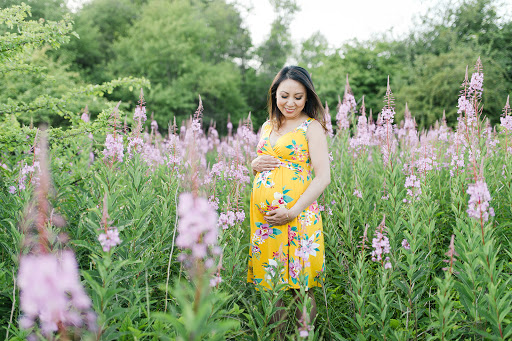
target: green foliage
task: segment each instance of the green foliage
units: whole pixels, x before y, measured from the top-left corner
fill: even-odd
[[[420,128],[428,128],[442,117],[445,110],[448,123],[453,126],[458,115],[456,98],[461,88],[452,79],[463,79],[464,67],[472,64],[476,54],[480,56],[485,65],[486,89],[483,95],[486,103],[483,113],[494,124],[498,124],[502,106],[512,88],[512,21],[503,14],[498,1],[488,0],[468,0],[455,3],[442,1],[422,18],[422,22],[405,39],[397,40],[385,36],[364,42],[353,41],[333,50],[326,49],[320,37],[314,34],[302,44],[301,53],[297,58],[300,64],[310,68],[319,95],[332,107],[338,102],[338,96],[343,94],[344,89],[340,88],[347,73],[357,101],[364,95],[366,108],[372,110],[374,119],[383,106],[382,99],[388,74],[395,94],[398,120],[403,118],[405,104],[409,103],[409,108],[414,115]]]
[[[66,66],[59,61],[54,61],[45,54],[48,48],[59,48],[61,44],[68,42],[70,34],[76,34],[72,31],[72,23],[68,15],[60,22],[24,20],[30,12],[30,8],[26,5],[22,5],[0,10],[0,24],[4,24],[9,28],[16,28],[16,33],[7,31],[0,35],[0,110],[4,124],[15,119],[25,125],[45,123],[56,126],[68,125],[68,121],[77,119],[77,113],[90,102],[92,111],[98,111],[108,103],[102,99],[105,93],[112,93],[113,89],[120,86],[141,88],[149,85],[146,80],[128,77],[104,83],[100,85],[89,85],[81,81],[76,73],[72,73],[66,70]]]
[[[143,7],[139,18],[129,29],[126,35],[115,42],[114,49],[117,57],[110,65],[114,73],[120,75],[136,75],[146,77],[155,85],[146,97],[151,104],[151,111],[155,111],[155,117],[161,126],[166,126],[175,115],[179,124],[195,109],[198,94],[205,100],[205,120],[213,119],[223,128],[227,122],[227,114],[230,112],[235,122],[248,111],[244,98],[240,94],[241,80],[240,71],[232,59],[244,56],[232,44],[247,44],[247,32],[241,34],[238,30],[242,21],[232,6],[224,4],[220,1],[195,5],[187,1],[173,1],[153,0]],[[224,41],[218,42],[218,37],[223,37]],[[206,17],[203,13],[212,14]]]

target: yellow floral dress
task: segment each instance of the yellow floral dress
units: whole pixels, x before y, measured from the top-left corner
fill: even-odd
[[[268,121],[262,126],[261,137],[257,149],[258,155],[266,154],[276,157],[281,161],[281,165],[271,171],[258,172],[255,178],[251,195],[250,214],[250,222],[251,230],[248,271],[247,281],[268,287],[272,276],[276,275],[279,261],[283,267],[279,277],[280,281],[288,283],[291,288],[299,288],[301,284],[298,275],[303,274],[307,287],[320,286],[325,272],[324,242],[321,217],[318,204],[314,202],[295,219],[284,226],[271,226],[262,218],[266,213],[280,207],[291,208],[307,188],[312,179],[311,164],[306,134],[309,124],[315,119],[309,118],[292,131],[287,133],[279,138],[274,146],[270,145],[269,136],[272,130],[272,124]]]

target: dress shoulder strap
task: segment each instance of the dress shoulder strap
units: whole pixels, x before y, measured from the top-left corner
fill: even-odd
[[[267,132],[269,130],[270,126],[270,121],[268,120],[266,121],[265,121],[261,127],[261,133],[263,134]]]
[[[314,120],[314,118],[309,117],[296,129],[298,130],[302,130],[304,134],[307,132],[308,127]]]

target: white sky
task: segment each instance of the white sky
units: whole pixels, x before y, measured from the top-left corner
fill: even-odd
[[[431,7],[435,5],[440,0],[296,0],[301,10],[295,14],[290,25],[291,37],[294,42],[300,43],[310,37],[314,32],[319,31],[326,37],[331,47],[340,47],[342,43],[355,38],[359,40],[366,40],[375,35],[386,32],[391,32],[395,38],[407,33],[414,26],[414,19],[423,14]],[[258,46],[269,34],[274,15],[272,8],[268,0],[226,0],[231,3],[237,2],[250,11],[242,10],[242,15],[251,34],[254,46]],[[504,5],[499,12],[505,11],[511,16],[512,10],[512,0],[500,0]],[[81,4],[90,0],[68,0],[69,6],[75,8]]]
[[[438,0],[296,0],[301,10],[296,13],[290,25],[291,36],[294,41],[299,43],[310,37],[312,33],[319,31],[326,37],[330,47],[340,47],[342,43],[355,38],[359,40],[366,40],[381,33],[390,32],[396,38],[410,31],[419,15],[424,14],[430,8],[439,2]],[[251,33],[254,46],[259,45],[268,35],[270,31],[270,25],[274,18],[273,10],[268,0],[228,0],[229,3],[237,2],[246,7],[252,8],[249,12],[241,11],[246,23]],[[500,0],[505,5],[500,9],[512,14],[512,0]]]
[[[326,37],[331,47],[339,47],[344,42],[351,39],[366,40],[374,34],[392,30],[395,37],[408,31],[412,24],[414,15],[425,12],[433,0],[358,0],[354,1],[348,0],[296,0],[300,7],[300,11],[296,13],[290,25],[292,39],[296,42],[302,42],[311,36],[314,32],[319,31]],[[237,2],[251,8],[248,12],[241,12],[251,33],[254,45],[259,45],[268,35],[270,31],[270,26],[274,18],[273,10],[268,0],[229,0],[229,2]]]

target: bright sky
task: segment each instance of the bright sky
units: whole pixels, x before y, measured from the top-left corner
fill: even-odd
[[[366,40],[379,33],[392,32],[394,37],[396,38],[410,31],[418,17],[439,2],[439,0],[296,0],[300,8],[290,24],[291,37],[295,42],[299,43],[310,37],[312,33],[319,31],[326,37],[331,47],[339,47],[342,43],[355,38],[359,40]],[[228,2],[236,2],[253,9],[248,12],[243,12],[246,24],[251,33],[254,46],[259,45],[268,35],[270,31],[270,25],[274,18],[273,10],[268,0],[228,0]],[[512,0],[499,0],[504,6],[499,9],[511,15],[512,11]]]
[[[406,33],[413,27],[415,18],[424,13],[431,7],[440,1],[438,0],[296,0],[301,10],[296,13],[290,24],[291,37],[297,44],[310,37],[314,32],[319,31],[326,37],[331,47],[339,47],[342,43],[355,38],[359,40],[366,40],[375,35],[386,32],[392,32],[394,37],[398,37]],[[259,45],[269,34],[274,15],[272,8],[268,0],[226,0],[231,3],[237,2],[250,11],[242,10],[242,15],[251,34],[255,46]],[[512,14],[512,0],[498,0],[505,5],[499,9]],[[81,4],[92,0],[68,0],[70,7],[75,8]]]
[[[301,42],[309,37],[314,32],[319,31],[326,37],[331,47],[338,47],[344,42],[351,39],[366,40],[376,34],[392,30],[395,37],[409,31],[415,15],[425,13],[434,0],[311,0],[310,0],[296,0],[301,9],[294,17],[290,25],[292,39],[296,42]],[[251,32],[254,45],[259,45],[268,35],[270,31],[270,25],[274,18],[273,10],[268,0],[227,0],[231,2],[237,2],[252,9],[247,12],[243,12],[246,24]]]

